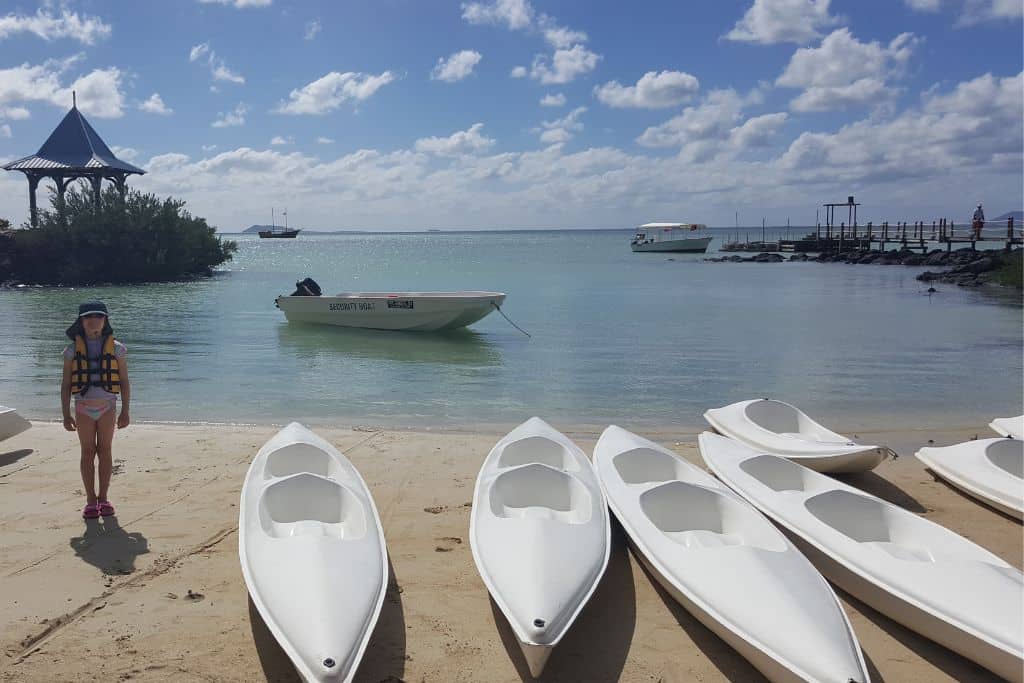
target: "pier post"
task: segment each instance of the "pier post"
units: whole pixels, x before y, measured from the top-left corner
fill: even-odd
[[[840,226],[839,245],[838,249],[838,253],[842,253],[843,249],[844,241],[845,226],[845,222],[841,222]]]
[[[1006,242],[1004,250],[1006,253],[1010,253],[1012,249],[1013,239],[1013,226],[1014,220],[1012,216],[1007,219],[1007,227]]]

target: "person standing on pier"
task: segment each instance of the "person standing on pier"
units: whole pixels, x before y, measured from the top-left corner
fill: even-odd
[[[972,227],[975,240],[981,240],[981,232],[985,222],[985,218],[981,203],[979,203],[973,215]]]

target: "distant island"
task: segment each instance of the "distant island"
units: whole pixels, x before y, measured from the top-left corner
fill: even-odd
[[[1016,211],[1011,211],[989,220],[994,221],[1004,221],[1010,218],[1013,218],[1015,224],[1017,224],[1024,220],[1024,211],[1018,210]]]

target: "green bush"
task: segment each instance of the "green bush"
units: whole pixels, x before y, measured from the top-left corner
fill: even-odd
[[[60,216],[56,194],[51,198],[52,209],[40,212],[38,225],[13,232],[14,248],[10,278],[28,283],[78,285],[108,283],[132,283],[177,280],[211,274],[214,267],[230,259],[237,248],[237,243],[220,239],[203,218],[194,217],[184,209],[185,202],[174,198],[158,199],[155,195],[129,191],[123,200],[114,187],[108,187],[102,192],[98,208],[88,185],[66,191],[64,216]]]

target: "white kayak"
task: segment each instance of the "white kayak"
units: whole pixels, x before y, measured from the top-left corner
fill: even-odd
[[[492,598],[506,617],[521,646],[532,676],[539,677],[552,651],[575,620],[597,586],[607,566],[610,549],[610,527],[607,506],[589,459],[572,441],[539,418],[532,417],[500,440],[485,459],[476,482],[470,526],[470,543],[476,566]]]
[[[0,406],[0,442],[23,432],[31,427],[31,423],[19,415],[15,409],[3,406]]]
[[[739,443],[719,440],[701,442],[703,458],[718,477],[790,533],[792,539],[827,578],[852,595],[910,629],[937,642],[1005,678],[1018,683],[1024,680],[1024,620],[1020,614],[1024,598],[1024,575],[997,556],[949,530],[903,509],[778,456],[759,453]]]
[[[989,423],[989,427],[1002,436],[1020,440],[1024,440],[1024,415],[1014,417],[998,418]]]
[[[459,291],[455,292],[382,292],[340,293],[333,296],[280,296],[274,301],[290,322],[325,324],[347,327],[405,331],[443,331],[464,327],[480,320],[501,306],[507,296],[503,293],[479,291]]]
[[[721,408],[707,410],[703,415],[716,431],[763,452],[780,455],[820,472],[843,473],[868,471],[880,464],[892,451],[885,447],[857,444],[846,437],[831,431],[788,403],[767,399],[758,399],[738,402]]]
[[[661,446],[613,425],[604,430],[594,450],[594,465],[610,507],[630,539],[637,555],[661,585],[684,607],[772,681],[867,682],[869,678],[856,636],[833,590],[812,565],[765,517],[710,475]],[[725,439],[705,433],[700,439]]]
[[[925,447],[916,452],[916,457],[935,473],[953,485],[982,502],[1018,519],[1024,519],[1024,441],[1007,438],[993,438],[970,441],[946,447]]]
[[[242,489],[239,519],[239,553],[243,575],[252,600],[269,629],[305,681],[351,681],[379,617],[387,586],[388,568],[385,542],[379,517],[370,492],[355,467],[328,442],[294,421],[271,438],[258,452],[249,469]]]

